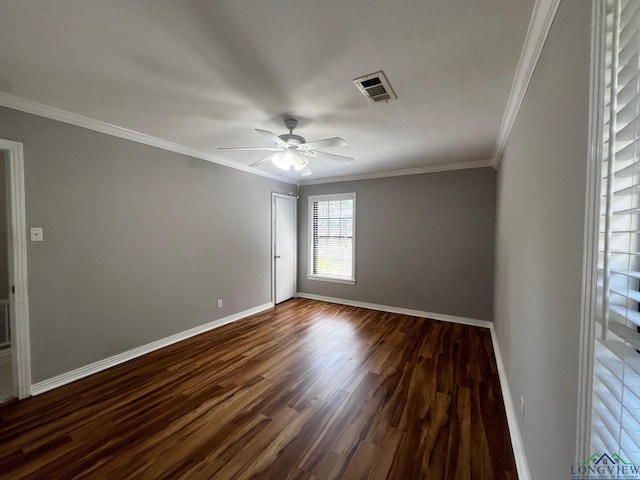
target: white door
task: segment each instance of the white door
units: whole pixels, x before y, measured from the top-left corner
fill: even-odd
[[[274,274],[274,298],[276,304],[292,298],[295,294],[296,280],[296,197],[277,194],[273,194],[273,216],[274,226],[273,230]]]

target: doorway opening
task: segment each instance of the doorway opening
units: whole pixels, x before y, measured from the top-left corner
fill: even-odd
[[[11,353],[11,331],[9,317],[9,300],[8,243],[7,212],[7,185],[6,152],[0,152],[0,403],[14,397],[13,380],[13,357]]]
[[[23,147],[22,143],[0,139],[0,157],[2,168],[0,183],[4,182],[5,192],[0,192],[4,200],[4,211],[0,215],[0,257],[6,257],[5,264],[0,258],[0,331],[0,347],[0,402],[13,398],[25,398],[31,395],[31,381],[27,276],[27,253]],[[8,321],[2,324],[2,310],[3,300]],[[6,283],[3,285],[3,270],[6,271]],[[2,243],[6,238],[6,250],[2,250]],[[0,210],[3,203],[0,199]],[[4,222],[1,220],[4,213]],[[6,378],[9,371],[10,377]]]

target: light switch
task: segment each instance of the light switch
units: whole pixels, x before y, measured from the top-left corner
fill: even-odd
[[[39,227],[31,227],[30,230],[30,240],[36,242],[34,241],[39,241],[39,242],[43,241],[43,228]]]

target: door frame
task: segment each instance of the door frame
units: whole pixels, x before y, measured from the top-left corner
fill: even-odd
[[[288,199],[288,200],[293,201],[294,213],[294,243],[296,246],[296,250],[294,253],[294,299],[297,295],[297,221],[297,202],[298,196],[291,193],[287,194],[272,192],[271,215],[271,224],[272,228],[271,243],[271,303],[275,306],[276,298],[275,257],[276,237],[276,198]]]
[[[7,215],[9,262],[9,284],[14,290],[9,293],[10,299],[10,311],[11,345],[14,395],[20,400],[31,395],[31,374],[29,324],[28,283],[27,266],[27,239],[25,197],[23,143],[0,139],[0,151],[6,152]]]

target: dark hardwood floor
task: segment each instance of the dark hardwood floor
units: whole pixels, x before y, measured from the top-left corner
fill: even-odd
[[[0,406],[0,477],[15,479],[233,479],[237,478],[272,479],[513,479],[517,478],[489,331],[479,328],[295,298],[264,313],[230,324],[39,396]]]

